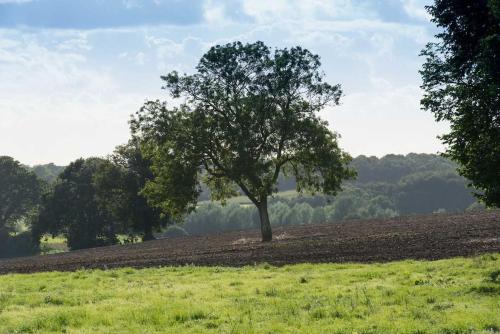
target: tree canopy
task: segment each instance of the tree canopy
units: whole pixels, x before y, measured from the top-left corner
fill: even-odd
[[[54,235],[62,234],[66,237],[68,245],[72,250],[113,244],[117,242],[116,234],[117,224],[108,210],[98,201],[94,181],[94,176],[101,167],[110,162],[99,158],[77,159],[64,169],[54,187],[53,191],[48,192],[43,196],[42,205],[37,218],[33,223],[32,231],[35,238],[39,239],[45,233],[50,233]]]
[[[94,176],[94,184],[96,188],[96,193],[98,201],[111,213],[116,220],[120,222],[122,231],[134,237],[135,234],[140,233],[143,240],[149,240],[154,239],[153,231],[167,224],[169,220],[167,215],[161,213],[159,209],[148,204],[146,198],[141,193],[147,181],[153,179],[150,161],[144,157],[140,150],[138,140],[130,140],[127,144],[118,146],[113,154],[110,156],[109,163],[101,164]]]
[[[42,181],[38,179],[36,175],[24,167],[17,161],[10,157],[6,156],[0,156],[0,231],[12,229],[12,225],[28,213],[38,202],[42,193],[43,185]]]
[[[45,181],[50,184],[54,183],[57,179],[58,175],[63,171],[65,167],[63,166],[58,166],[52,163],[41,165],[36,165],[31,168],[32,171],[41,179]]]
[[[353,177],[355,173],[347,167],[351,157],[338,147],[337,134],[329,130],[326,123],[316,113],[328,105],[338,105],[342,92],[339,85],[331,85],[325,82],[319,57],[300,47],[272,50],[261,42],[246,44],[236,42],[212,47],[201,59],[194,74],[190,75],[172,72],[162,77],[165,83],[164,87],[174,99],[184,98],[184,103],[170,109],[165,102],[148,101],[130,122],[133,134],[142,139],[146,151],[153,163],[154,180],[147,183],[144,191],[152,202],[175,216],[179,216],[195,208],[200,191],[200,182],[202,178],[211,190],[212,199],[224,200],[237,194],[238,187],[259,209],[263,242],[271,240],[272,234],[267,211],[268,196],[277,191],[277,182],[281,171],[296,178],[298,191],[309,190],[334,195],[340,188],[342,180]]]
[[[443,30],[436,35],[438,42],[429,43],[422,53],[427,59],[421,71],[425,93],[422,102],[423,108],[433,113],[437,121],[449,121],[451,126],[450,132],[442,136],[442,140],[447,146],[446,155],[460,164],[459,172],[472,181],[475,188],[479,190],[477,195],[489,206],[500,206],[500,2],[496,0],[436,0],[434,4],[427,8],[437,26]]]

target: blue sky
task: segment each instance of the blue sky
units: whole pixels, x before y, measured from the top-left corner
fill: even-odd
[[[260,40],[273,47],[303,46],[320,55],[328,82],[342,84],[345,94],[339,107],[329,108],[321,112],[321,116],[329,121],[331,128],[341,134],[341,146],[355,156],[360,154],[381,156],[388,153],[435,152],[444,150],[436,136],[447,131],[447,125],[435,123],[431,115],[420,110],[419,100],[421,96],[419,70],[423,60],[417,54],[437,31],[423,8],[430,0],[242,0],[238,1],[192,0],[0,0],[0,155],[10,155],[27,164],[52,162],[66,164],[79,157],[102,156],[111,152],[116,145],[126,142],[129,136],[128,123],[129,115],[136,111],[147,98],[167,98],[161,87],[159,76],[173,70],[191,73],[199,58],[210,46],[237,40],[248,42]]]

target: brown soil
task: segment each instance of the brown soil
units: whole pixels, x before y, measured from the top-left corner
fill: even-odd
[[[458,256],[470,256],[488,252],[500,252],[500,211],[483,212],[458,215],[433,215],[413,216],[382,220],[347,221],[343,223],[284,227],[274,229],[275,240],[269,243],[260,243],[259,238],[259,231],[245,231],[157,240],[136,244],[96,248],[59,254],[21,258],[0,261],[0,274],[15,272],[26,273],[45,271],[68,271],[86,268],[146,267],[195,264],[200,265],[242,266],[265,262],[276,265],[310,262],[381,262],[405,259],[437,259]]]

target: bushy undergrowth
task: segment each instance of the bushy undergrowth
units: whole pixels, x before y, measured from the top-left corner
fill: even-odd
[[[407,261],[382,264],[309,264],[275,267],[266,264],[241,268],[173,267],[135,270],[129,268],[105,271],[80,271],[69,273],[48,273],[0,276],[0,333],[281,333],[428,333],[433,334],[498,333],[500,328],[500,303],[496,273],[500,267],[500,253],[467,259],[461,258],[437,261]]]
[[[32,237],[30,232],[23,232],[13,235],[10,234],[0,229],[0,258],[4,258],[24,256],[33,255],[39,253],[40,249],[37,243],[33,241]]]

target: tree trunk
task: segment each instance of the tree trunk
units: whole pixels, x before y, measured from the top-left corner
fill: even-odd
[[[267,198],[263,199],[258,207],[261,224],[262,243],[263,242],[268,242],[272,240],[272,231],[269,218],[268,211],[267,202]]]
[[[152,224],[150,222],[146,222],[144,228],[144,232],[143,241],[145,241],[154,240],[155,238],[153,234],[152,228]]]

